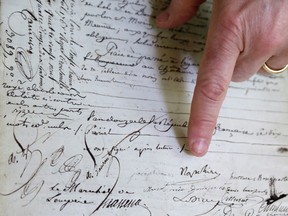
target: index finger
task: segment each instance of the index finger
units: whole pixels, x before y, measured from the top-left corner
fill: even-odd
[[[217,120],[219,112],[225,97],[235,66],[238,57],[240,52],[239,46],[239,37],[237,37],[231,29],[223,27],[221,23],[217,22],[217,19],[213,19],[209,29],[207,41],[200,67],[191,107],[188,133],[189,147],[191,152],[196,156],[203,156],[207,152]]]

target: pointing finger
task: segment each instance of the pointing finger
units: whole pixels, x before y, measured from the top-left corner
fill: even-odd
[[[212,22],[209,29],[205,51],[200,65],[199,72],[192,102],[191,109],[188,132],[189,146],[192,153],[196,156],[202,156],[207,152],[216,123],[218,115],[227,91],[229,84],[231,80],[236,62],[242,47],[242,41],[240,36],[241,32],[238,32],[238,25],[222,20],[220,22],[218,17],[213,17],[214,16],[219,16],[212,13]]]

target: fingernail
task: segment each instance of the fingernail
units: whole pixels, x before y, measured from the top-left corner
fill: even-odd
[[[204,139],[199,139],[197,140],[192,141],[189,143],[189,147],[192,154],[196,156],[201,156],[205,155],[208,149],[208,145],[209,145],[207,141]]]
[[[163,12],[159,15],[157,17],[157,22],[164,22],[168,21],[170,14],[166,11]]]

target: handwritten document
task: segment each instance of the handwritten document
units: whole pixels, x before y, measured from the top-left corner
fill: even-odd
[[[187,122],[200,59],[203,50],[212,5],[209,1],[202,6],[195,18],[182,27],[170,30],[158,29],[155,25],[155,16],[169,4],[168,0],[32,0],[0,0],[1,71],[0,132],[0,214],[7,216],[17,215],[34,216],[45,215],[68,216],[125,216],[176,216],[183,215],[198,216],[202,215],[213,216],[288,216],[288,74],[274,76],[256,75],[243,84],[232,83],[218,120],[209,152],[204,158],[194,158],[187,149]]]

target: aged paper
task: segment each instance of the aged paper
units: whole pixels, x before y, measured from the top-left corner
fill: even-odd
[[[209,152],[204,158],[194,158],[187,150],[187,122],[197,74],[198,65],[205,43],[206,32],[212,5],[208,2],[202,6],[197,15],[192,21],[177,29],[169,30],[156,29],[155,17],[170,2],[162,0],[79,0],[2,0],[0,6],[1,71],[0,132],[0,203],[1,215],[50,216],[87,216],[91,215],[114,216],[173,216],[186,215],[195,216],[206,215],[283,216],[288,214],[288,87],[287,74],[271,77],[258,74],[245,83],[232,83],[218,120]]]

